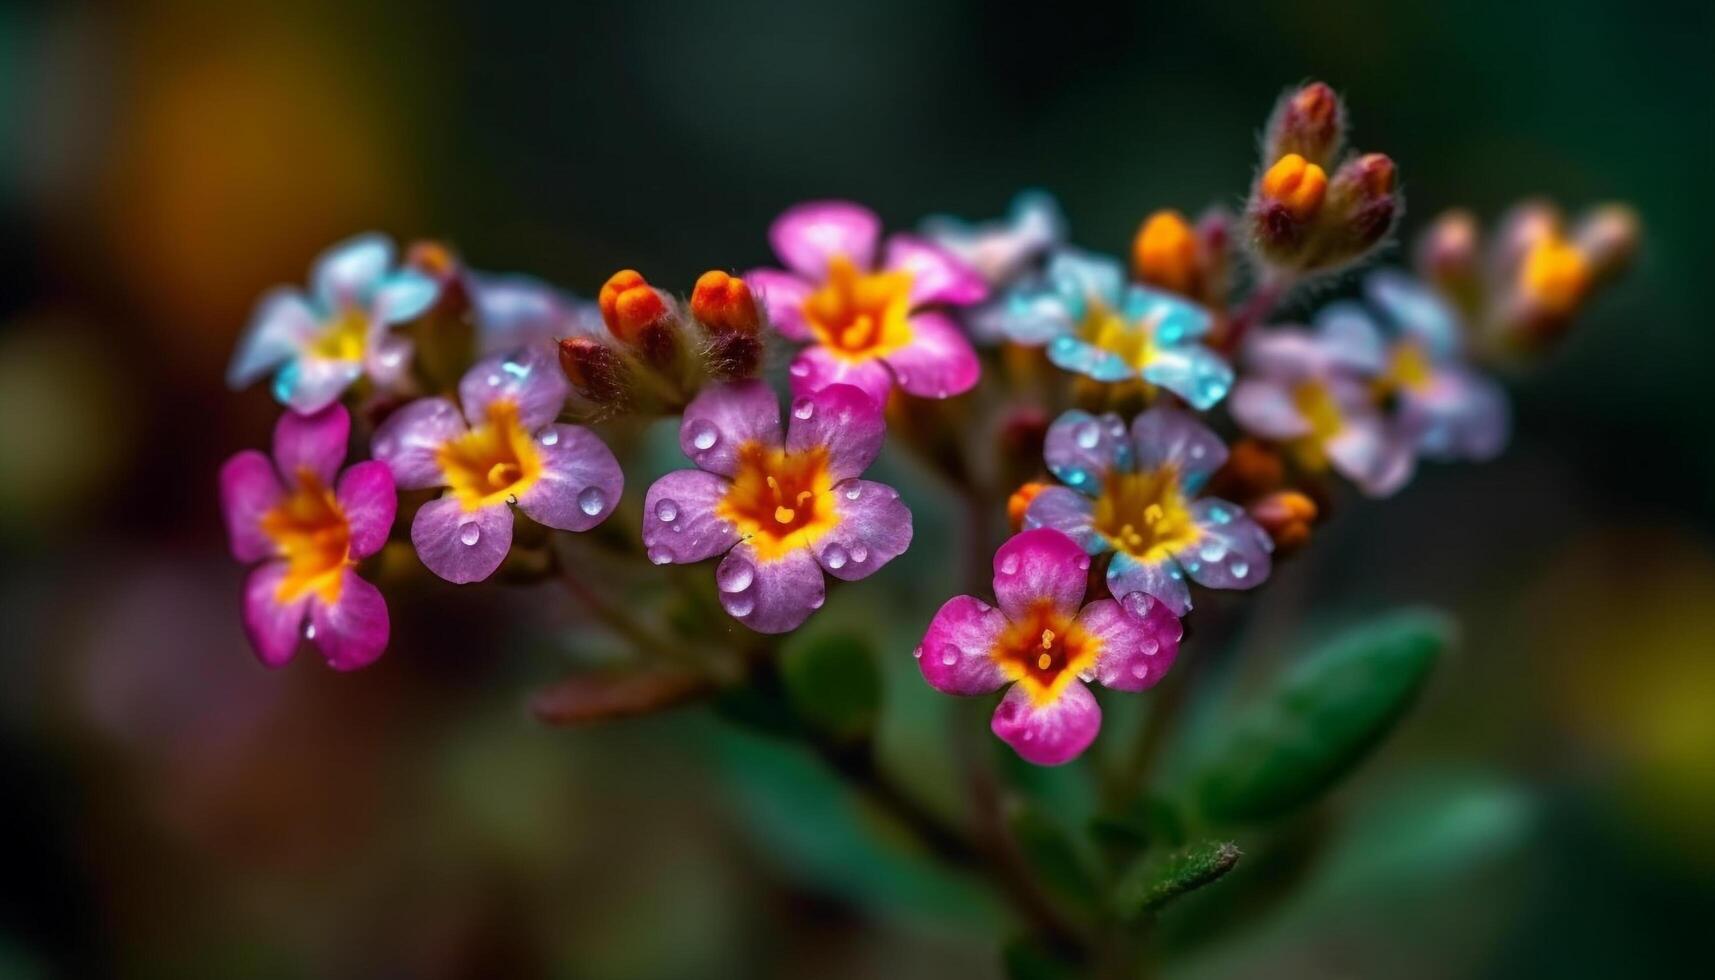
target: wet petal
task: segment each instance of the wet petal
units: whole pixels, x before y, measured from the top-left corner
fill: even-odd
[[[885,249],[884,268],[891,270],[904,269],[912,274],[909,298],[913,306],[932,304],[967,305],[982,301],[987,293],[986,284],[979,274],[952,254],[929,241],[909,234],[896,234],[889,238]]]
[[[1199,532],[1195,541],[1177,551],[1174,556],[1191,579],[1206,587],[1225,589],[1250,589],[1268,579],[1271,568],[1272,542],[1267,533],[1239,506],[1214,498],[1201,498],[1191,503],[1190,510]]]
[[[1241,379],[1235,387],[1228,403],[1228,409],[1236,423],[1251,434],[1265,439],[1278,440],[1294,439],[1307,435],[1311,430],[1311,425],[1296,406],[1290,389],[1285,385],[1265,377]]]
[[[892,487],[870,481],[851,479],[835,486],[832,493],[838,524],[814,545],[818,562],[830,574],[847,581],[861,580],[874,572],[908,549],[913,536],[912,513]]]
[[[876,358],[855,360],[835,355],[820,345],[802,348],[789,367],[790,385],[793,396],[803,396],[833,384],[846,384],[862,389],[880,404],[884,404],[892,389],[894,377],[883,361]]]
[[[1071,335],[1061,335],[1047,343],[1047,354],[1050,361],[1063,370],[1083,375],[1107,383],[1124,381],[1138,376],[1138,372],[1129,361],[1117,354]]]
[[[1121,600],[1105,599],[1089,603],[1078,616],[1077,624],[1101,640],[1096,667],[1097,680],[1111,690],[1142,691],[1156,684],[1174,664],[1183,634],[1182,624],[1165,603],[1145,593],[1128,593]]]
[[[623,491],[623,475],[620,465],[609,447],[588,428],[566,424],[549,424],[533,436],[544,467],[539,477],[518,499],[518,506],[530,518],[548,527],[570,531],[584,531],[601,524],[613,511]]]
[[[1146,381],[1171,391],[1199,410],[1207,411],[1223,399],[1234,384],[1235,374],[1230,364],[1214,351],[1196,344],[1156,347],[1141,374]]]
[[[413,319],[425,312],[439,296],[440,286],[436,280],[416,270],[404,269],[387,276],[377,284],[371,303],[372,317],[380,324],[395,324]]]
[[[1493,458],[1505,447],[1510,429],[1510,407],[1505,393],[1497,384],[1475,372],[1451,365],[1441,365],[1436,369],[1429,390],[1405,397],[1402,412],[1405,426],[1418,433],[1418,448],[1426,458],[1442,461],[1466,460],[1481,461]]]
[[[352,557],[361,559],[377,552],[387,542],[396,513],[397,497],[393,477],[387,465],[379,460],[366,460],[353,465],[340,476],[336,492],[336,499],[347,520],[350,536],[350,550]]]
[[[1073,760],[1091,744],[1100,728],[1101,712],[1096,700],[1085,684],[1073,679],[1051,702],[1037,704],[1023,684],[1014,684],[997,708],[991,722],[991,730],[1027,761],[1042,766],[1059,765]]]
[[[1107,413],[1098,417],[1079,409],[1062,413],[1051,425],[1045,438],[1044,458],[1049,470],[1059,479],[1076,490],[1090,496],[1098,495],[1109,472],[1130,470],[1134,463],[1132,446],[1123,421],[1117,414]]]
[[[1209,332],[1213,320],[1206,309],[1174,294],[1134,284],[1125,290],[1123,313],[1126,320],[1148,330],[1154,343],[1166,346],[1183,345],[1201,338]]]
[[[797,453],[819,446],[827,448],[830,478],[835,482],[861,475],[879,454],[887,430],[880,405],[865,392],[851,385],[835,384],[793,401],[786,444],[788,450]]]
[[[1016,285],[998,300],[985,305],[971,314],[985,335],[994,335],[1027,346],[1040,346],[1051,343],[1055,338],[1073,333],[1079,316],[1069,305],[1065,296],[1048,280],[1032,280]]]
[[[741,445],[752,441],[771,447],[781,445],[780,407],[777,397],[765,383],[755,380],[710,385],[697,395],[683,413],[679,437],[680,448],[700,469],[732,477],[736,467],[736,455]]]
[[[308,473],[325,486],[332,486],[346,455],[350,429],[350,415],[342,405],[332,405],[312,415],[284,413],[277,422],[273,439],[274,460],[279,473],[288,481],[294,481],[303,473]]]
[[[367,306],[376,287],[392,263],[393,247],[391,240],[378,233],[368,233],[348,240],[332,247],[321,255],[314,264],[312,275],[317,300],[329,311]]]
[[[348,568],[343,572],[337,601],[330,606],[318,601],[311,604],[312,643],[321,651],[330,667],[343,671],[364,667],[378,659],[386,648],[390,631],[390,619],[384,597],[377,587]]]
[[[1453,356],[1460,347],[1461,326],[1456,313],[1442,298],[1424,283],[1404,273],[1390,269],[1379,269],[1366,276],[1364,283],[1364,294],[1402,334],[1420,340],[1439,356]]]
[[[734,526],[717,515],[716,507],[731,487],[731,482],[722,476],[696,469],[687,469],[669,473],[657,480],[645,494],[642,536],[648,557],[656,564],[684,564],[698,562],[730,550],[739,538]]]
[[[243,335],[227,372],[227,384],[234,389],[248,386],[294,357],[308,344],[320,327],[319,319],[302,294],[295,290],[280,287],[262,299]]]
[[[1117,311],[1121,303],[1126,276],[1123,266],[1117,260],[1104,256],[1064,247],[1055,252],[1049,261],[1047,275],[1058,291],[1068,300],[1074,321],[1082,318],[1089,304],[1098,302]]]
[[[732,549],[716,569],[716,579],[722,605],[729,614],[756,632],[773,634],[787,632],[799,626],[825,600],[825,587],[822,570],[808,550],[791,550],[773,561],[761,562],[749,543],[741,543]]]
[[[276,400],[301,414],[314,413],[337,401],[344,392],[363,375],[364,369],[361,360],[341,360],[305,355],[286,363],[275,376],[271,387]]]
[[[1133,421],[1130,432],[1139,471],[1150,471],[1171,465],[1177,472],[1182,486],[1188,491],[1194,491],[1225,463],[1229,452],[1221,438],[1190,413],[1166,406],[1159,406],[1145,412]]]
[[[243,617],[245,631],[259,659],[268,667],[280,667],[290,660],[302,639],[302,628],[308,602],[307,596],[285,604],[278,599],[280,584],[287,574],[288,566],[281,560],[258,566],[248,575],[245,588]]]
[[[999,689],[1005,682],[1005,675],[991,653],[1009,624],[1004,613],[972,596],[962,595],[948,600],[936,614],[915,654],[922,674],[930,686],[944,693],[961,696],[984,695]]]
[[[812,339],[812,334],[803,314],[803,304],[815,288],[807,280],[788,272],[765,268],[748,271],[743,277],[756,299],[762,303],[769,321],[780,334],[792,340],[805,341]]]
[[[1093,502],[1089,497],[1065,487],[1051,486],[1040,491],[1027,507],[1024,523],[1025,529],[1046,528],[1058,531],[1072,538],[1087,554],[1096,555],[1112,549],[1112,544],[1094,527]]]
[[[512,538],[513,516],[508,506],[503,503],[468,511],[455,497],[448,495],[426,503],[416,512],[410,537],[422,563],[440,577],[450,582],[461,584],[485,580],[498,568],[508,553]]]
[[[473,274],[467,278],[467,287],[480,334],[478,346],[482,353],[502,352],[520,347],[549,343],[558,338],[576,332],[572,322],[574,318],[569,301],[550,285],[529,276]]]
[[[815,201],[796,205],[779,216],[770,227],[769,238],[775,252],[789,269],[815,282],[823,279],[829,259],[839,255],[845,256],[862,271],[873,267],[880,222],[873,212],[857,204],[841,201]]]
[[[219,482],[222,509],[228,532],[231,552],[238,561],[247,563],[257,561],[274,553],[273,543],[259,526],[263,515],[280,501],[283,491],[273,463],[258,450],[245,450],[228,459],[221,468]]]
[[[408,336],[386,332],[383,328],[368,346],[365,352],[363,364],[365,371],[378,390],[385,392],[408,391],[414,351],[414,345]]]
[[[892,370],[899,385],[910,394],[921,397],[944,398],[964,393],[975,385],[980,375],[980,362],[969,341],[954,321],[941,313],[919,312],[910,317],[911,340],[907,345],[886,355],[884,359]]]
[[[1000,547],[994,557],[994,589],[1000,608],[1012,619],[1022,618],[1037,601],[1048,599],[1057,610],[1068,616],[1075,615],[1085,593],[1090,557],[1077,543],[1064,534],[1048,529],[1032,529],[1014,536]]]
[[[1158,599],[1175,615],[1183,617],[1192,607],[1188,585],[1183,571],[1172,557],[1164,557],[1148,563],[1126,552],[1115,552],[1108,568],[1106,578],[1110,594],[1120,596],[1135,592],[1146,593]]]
[[[560,369],[539,349],[526,347],[514,351],[485,358],[471,367],[459,382],[459,397],[466,417],[474,426],[488,421],[488,405],[506,399],[517,406],[519,422],[526,431],[534,431],[556,420],[569,393],[569,384]]]
[[[1332,466],[1368,496],[1379,498],[1390,496],[1403,487],[1414,473],[1417,453],[1417,441],[1413,431],[1384,419],[1375,411],[1348,413],[1341,430],[1322,445]]]
[[[456,406],[449,399],[436,397],[415,400],[394,411],[378,428],[372,440],[372,455],[387,464],[398,487],[404,490],[415,490],[445,485],[446,480],[438,458],[439,449],[443,444],[467,431],[467,424]]]

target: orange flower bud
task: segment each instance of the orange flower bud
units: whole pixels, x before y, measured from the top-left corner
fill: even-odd
[[[427,240],[413,243],[408,249],[405,264],[443,283],[457,274],[459,267],[458,257],[446,244],[438,241]]]
[[[627,368],[617,352],[604,344],[586,337],[568,337],[559,342],[559,359],[562,370],[578,394],[598,404],[608,405],[623,401],[627,392]]]
[[[1318,507],[1307,495],[1294,491],[1281,491],[1263,498],[1249,508],[1250,515],[1268,533],[1276,545],[1276,555],[1283,555],[1301,548],[1310,538],[1312,526],[1318,515]]]
[[[1583,252],[1557,234],[1538,238],[1526,255],[1519,271],[1518,286],[1522,298],[1536,310],[1549,317],[1561,317],[1571,313],[1584,296],[1591,279],[1590,269]]]
[[[1260,186],[1263,197],[1270,203],[1285,209],[1295,219],[1301,222],[1309,220],[1319,209],[1323,202],[1328,183],[1326,173],[1319,165],[1309,162],[1299,154],[1289,153],[1278,160],[1263,176]]]
[[[1030,504],[1047,486],[1045,482],[1033,481],[1019,486],[1008,498],[1007,511],[1011,528],[1014,534],[1021,530],[1026,512]]]
[[[693,316],[711,331],[755,334],[759,327],[759,319],[753,295],[742,278],[730,276],[721,270],[709,270],[698,279],[691,297],[691,308]]]
[[[1210,481],[1208,492],[1213,496],[1240,502],[1252,500],[1279,489],[1285,482],[1285,464],[1279,451],[1269,443],[1253,438],[1241,438],[1232,445],[1226,462]]]
[[[643,342],[645,330],[667,319],[670,314],[665,301],[644,279],[636,270],[626,269],[616,273],[605,283],[600,292],[598,302],[603,319],[611,333],[625,344],[638,345]]]
[[[1165,209],[1151,214],[1140,228],[1133,241],[1133,264],[1136,275],[1142,281],[1176,293],[1193,295],[1199,277],[1198,248],[1196,233],[1179,212]]]

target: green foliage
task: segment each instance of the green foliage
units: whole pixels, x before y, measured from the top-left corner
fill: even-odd
[[[1099,902],[1099,887],[1094,874],[1072,839],[1062,826],[1038,806],[1019,799],[1008,810],[1008,821],[1011,835],[1044,888],[1059,902],[1087,911],[1095,910]]]
[[[1387,616],[1343,635],[1303,661],[1285,676],[1276,690],[1235,723],[1209,754],[1191,784],[1194,804],[1204,819],[1218,825],[1273,819],[1315,800],[1356,766],[1411,707],[1452,632],[1445,618],[1431,613],[1409,612]]]
[[[1112,904],[1115,914],[1123,920],[1133,920],[1158,911],[1178,897],[1216,881],[1233,868],[1241,856],[1239,848],[1231,841],[1204,841],[1152,860],[1140,860],[1122,876],[1113,891]]]
[[[871,734],[878,718],[882,696],[882,684],[869,641],[854,632],[808,637],[805,641],[789,645],[782,656],[780,667],[783,686],[790,704],[804,721],[836,739],[855,740]]]
[[[1087,975],[1080,965],[1069,962],[1037,941],[1022,937],[1008,941],[1002,952],[1005,974],[1008,980],[1077,980]]]

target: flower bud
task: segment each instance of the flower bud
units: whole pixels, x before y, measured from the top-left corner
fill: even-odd
[[[1416,249],[1416,262],[1419,273],[1425,280],[1438,285],[1468,282],[1476,278],[1478,269],[1479,231],[1477,220],[1471,212],[1461,209],[1442,212],[1419,238]]]
[[[1297,550],[1308,542],[1318,511],[1316,504],[1305,494],[1294,491],[1281,491],[1266,496],[1249,507],[1249,514],[1269,535],[1274,543],[1277,556],[1282,556]]]
[[[641,350],[646,361],[657,368],[665,368],[676,360],[680,347],[674,310],[664,295],[652,288],[637,271],[628,269],[613,274],[600,290],[598,302],[603,319],[610,332],[623,343]]]
[[[1226,462],[1210,481],[1208,492],[1213,496],[1240,502],[1253,500],[1278,490],[1285,482],[1285,463],[1280,453],[1274,446],[1255,438],[1241,438],[1232,445]]]
[[[1271,115],[1265,134],[1264,149],[1268,159],[1279,159],[1288,155],[1296,155],[1314,163],[1325,166],[1336,156],[1343,141],[1345,125],[1345,111],[1340,99],[1329,86],[1321,82],[1312,82],[1282,96]]]
[[[1574,233],[1574,241],[1591,268],[1593,279],[1602,280],[1610,278],[1624,269],[1635,255],[1640,237],[1640,223],[1637,213],[1629,207],[1617,203],[1598,206],[1580,221]]]
[[[1528,308],[1543,318],[1553,320],[1569,316],[1583,298],[1591,282],[1591,270],[1583,251],[1557,234],[1552,234],[1538,239],[1526,253],[1519,269],[1516,285],[1519,297]]]
[[[712,333],[740,333],[754,335],[758,331],[760,323],[754,298],[749,288],[742,278],[731,276],[721,270],[710,270],[700,277],[694,287],[691,299],[692,316]]]
[[[1294,152],[1281,157],[1264,174],[1259,184],[1260,193],[1265,206],[1283,209],[1295,222],[1308,222],[1322,206],[1327,191],[1328,179],[1322,167]]]
[[[620,353],[608,345],[587,337],[568,337],[559,341],[559,360],[563,372],[579,395],[599,405],[610,406],[625,402],[630,385],[630,370]]]
[[[1008,497],[1007,510],[1010,528],[1015,534],[1022,530],[1025,514],[1031,502],[1047,487],[1046,483],[1039,481],[1031,481],[1021,485]]]
[[[733,331],[714,333],[709,339],[706,350],[706,360],[709,373],[714,379],[725,381],[749,378],[756,375],[762,364],[764,348],[761,338],[755,334]]]
[[[1196,232],[1179,212],[1165,209],[1155,212],[1146,219],[1134,238],[1132,254],[1135,275],[1141,281],[1181,295],[1196,296],[1199,279],[1199,250]]]

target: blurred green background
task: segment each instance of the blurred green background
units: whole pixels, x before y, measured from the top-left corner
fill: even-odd
[[[1455,612],[1464,638],[1399,736],[1332,803],[1333,836],[1294,901],[1240,923],[1217,945],[1182,936],[1181,976],[1635,976],[1689,973],[1715,890],[1715,452],[1711,450],[1710,228],[1715,227],[1715,8],[1708,4],[1494,2],[1027,6],[969,2],[622,4],[68,3],[0,7],[0,622],[0,763],[6,854],[0,873],[0,977],[909,977],[997,975],[1001,917],[970,881],[929,870],[801,756],[693,710],[591,732],[546,731],[521,709],[527,689],[595,656],[557,592],[439,587],[393,596],[394,645],[375,669],[336,677],[311,654],[272,674],[254,663],[237,626],[241,570],[225,557],[213,473],[231,451],[265,443],[275,409],[263,392],[225,393],[221,369],[257,294],[299,279],[320,247],[365,228],[451,239],[477,267],[531,271],[587,296],[622,265],[683,286],[704,268],[763,264],[767,221],[805,196],[850,196],[902,227],[931,212],[992,216],[1024,185],[1058,194],[1082,245],[1118,252],[1148,210],[1237,200],[1252,173],[1255,134],[1280,88],[1316,76],[1347,95],[1358,146],[1394,156],[1408,197],[1407,233],[1455,203],[1492,217],[1517,197],[1543,193],[1572,208],[1616,198],[1640,209],[1647,243],[1632,276],[1596,302],[1562,352],[1516,384],[1517,439],[1494,465],[1428,469],[1400,499],[1350,508],[1259,595],[1221,673],[1234,689],[1290,660],[1304,637],[1378,608],[1428,602]],[[943,714],[907,654],[949,584],[946,504],[893,460],[919,511],[914,552],[862,588],[837,591],[818,624],[884,623],[889,756],[932,799],[951,770]]]

